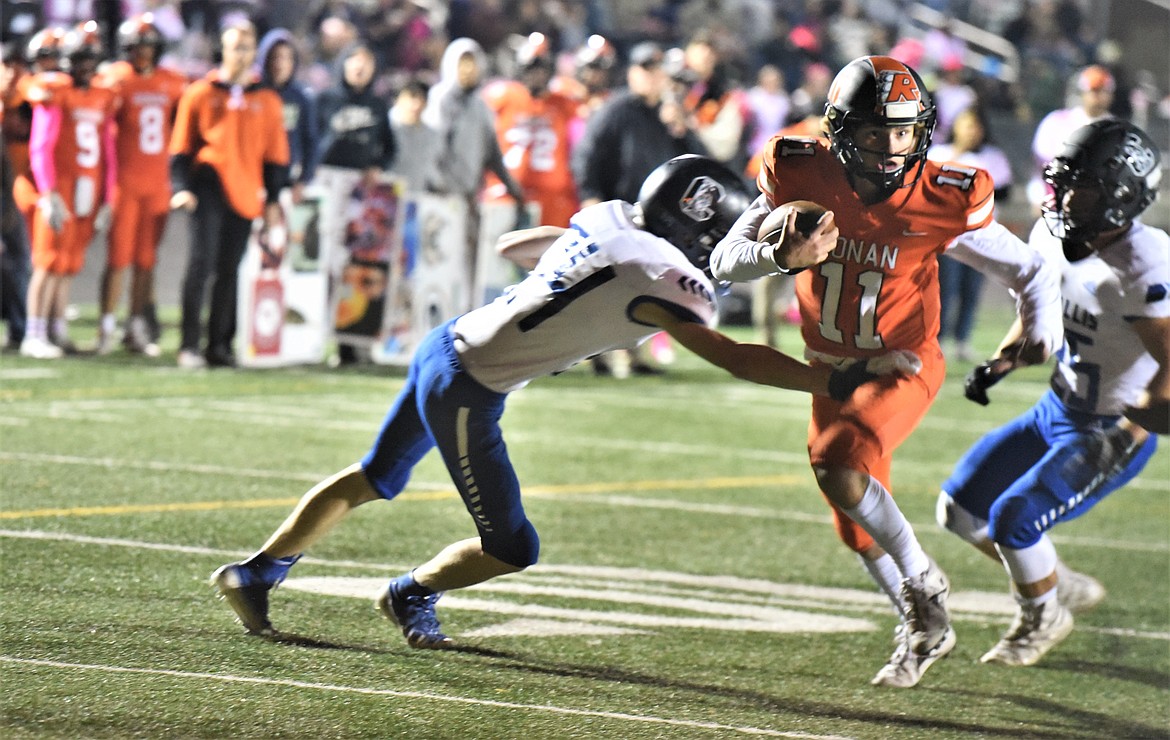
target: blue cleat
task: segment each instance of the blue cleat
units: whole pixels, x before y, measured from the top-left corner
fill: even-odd
[[[276,632],[268,618],[269,592],[275,585],[261,580],[240,562],[223,565],[213,573],[210,580],[212,585],[216,587],[220,595],[230,606],[249,633],[264,636],[274,636]]]
[[[427,649],[442,649],[452,646],[452,640],[442,632],[435,611],[435,605],[442,593],[436,593],[428,595],[406,595],[402,593],[413,580],[409,574],[391,580],[376,599],[375,605],[382,614],[400,627],[409,645],[414,648]]]

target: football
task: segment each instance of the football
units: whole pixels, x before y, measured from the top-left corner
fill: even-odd
[[[769,213],[761,224],[758,233],[758,241],[774,244],[779,240],[785,220],[790,209],[795,209],[797,213],[795,225],[798,231],[807,237],[816,226],[818,221],[827,209],[816,203],[804,200],[796,200],[781,205]]]

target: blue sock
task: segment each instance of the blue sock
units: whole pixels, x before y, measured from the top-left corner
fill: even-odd
[[[414,578],[414,570],[394,579],[399,585],[398,592],[399,596],[408,597],[414,596],[423,597],[434,595],[434,590],[420,584]]]
[[[274,585],[283,581],[292,565],[300,559],[301,555],[296,555],[285,558],[274,558],[261,551],[257,553],[243,563],[242,565],[253,573],[263,582]]]

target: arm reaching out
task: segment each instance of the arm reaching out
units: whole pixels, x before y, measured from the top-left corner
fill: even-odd
[[[638,321],[660,327],[683,346],[711,364],[724,369],[736,377],[756,383],[805,392],[844,401],[861,385],[884,375],[915,375],[922,364],[912,352],[900,351],[854,364],[843,370],[835,370],[825,366],[811,366],[764,345],[738,342],[700,323],[680,320],[661,305],[643,302],[634,310],[633,317]]]

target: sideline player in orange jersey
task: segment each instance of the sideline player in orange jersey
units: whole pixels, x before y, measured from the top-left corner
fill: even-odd
[[[29,165],[29,137],[31,128],[32,106],[28,99],[29,90],[41,73],[59,71],[61,62],[61,48],[67,29],[51,26],[38,31],[29,40],[26,47],[27,70],[13,81],[9,94],[4,101],[5,116],[4,121],[5,142],[14,173],[13,195],[20,212],[24,216],[30,237],[38,198],[37,190]]]
[[[950,581],[924,551],[889,491],[892,453],[920,423],[943,382],[946,366],[938,343],[939,295],[936,257],[944,251],[1006,283],[1017,295],[1024,334],[1002,354],[1012,365],[1044,361],[1062,338],[1059,275],[1040,257],[993,219],[993,183],[985,170],[926,160],[936,109],[917,72],[890,57],[872,56],[852,60],[834,78],[824,113],[828,140],[773,138],[766,146],[758,185],[762,193],[713,251],[712,268],[717,279],[740,280],[800,270],[796,284],[807,358],[839,368],[892,349],[913,351],[924,363],[917,377],[882,381],[843,402],[814,400],[808,438],[809,456],[818,485],[832,506],[839,536],[855,552],[902,616],[895,653],[873,679],[873,684],[906,687],[917,684],[926,668],[953,649],[955,638],[946,604]],[[770,211],[798,198],[816,202],[829,209],[814,229],[801,235],[790,211],[777,244],[757,242],[758,227]]]
[[[100,290],[101,314],[97,350],[100,355],[113,351],[116,335],[116,310],[120,299],[126,268],[133,265],[129,317],[124,342],[127,349],[156,358],[160,351],[150,332],[144,313],[152,301],[157,250],[166,224],[171,193],[167,149],[177,102],[188,82],[181,73],[157,66],[165,42],[150,13],[129,18],[118,27],[118,46],[125,58],[106,69],[98,83],[116,92],[118,99],[115,146],[117,165],[107,262]]]
[[[483,95],[496,117],[496,129],[504,163],[529,199],[541,205],[541,224],[566,227],[579,205],[570,165],[570,126],[577,113],[578,103],[571,97],[548,89],[554,66],[550,46],[542,33],[532,33],[517,52],[518,80],[497,80],[486,86]],[[503,185],[496,181],[488,186],[487,196],[489,200],[505,197]]]
[[[30,140],[30,163],[39,197],[32,235],[33,272],[28,291],[28,327],[20,349],[23,355],[41,359],[55,359],[72,348],[64,315],[72,279],[82,268],[87,247],[95,232],[107,228],[110,215],[109,198],[113,173],[113,144],[112,117],[116,97],[110,90],[91,85],[103,52],[98,25],[91,20],[68,30],[62,44],[62,54],[68,64],[68,73],[49,72],[37,76],[27,94],[34,107]]]

